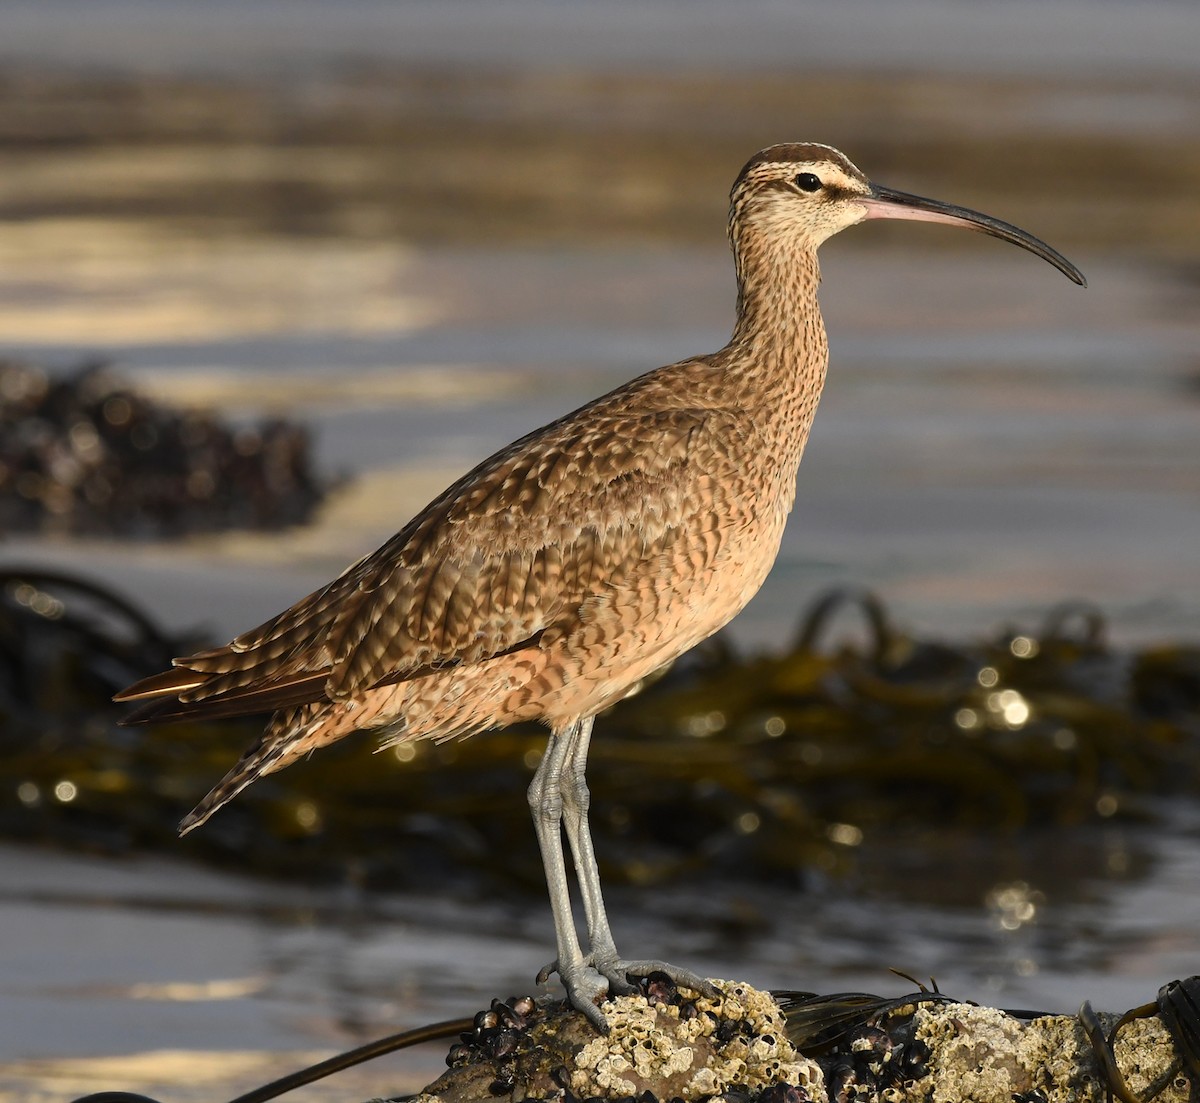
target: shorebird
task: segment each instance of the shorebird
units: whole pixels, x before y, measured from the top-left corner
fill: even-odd
[[[857,222],[887,218],[936,222],[977,230],[1023,247],[1086,287],[1078,268],[1027,232],[985,214],[875,185],[841,153],[823,144],[781,144],[752,156],[733,184],[728,225],[737,276],[737,317],[732,337],[722,350],[652,370],[502,449],[467,473],[382,546],[323,588],[227,645],[175,660],[173,669],[136,683],[116,699],[144,702],[127,722],[272,713],[263,736],[180,824],[181,834],[196,828],[253,781],[354,732],[372,732],[385,746],[417,739],[448,740],[521,721],[539,720],[549,728],[548,746],[527,792],[547,880],[556,934],[556,958],[538,977],[557,971],[571,1003],[602,1031],[608,1028],[597,1001],[631,991],[630,979],[659,969],[685,987],[712,995],[712,984],[695,973],[663,962],[620,958],[607,919],[589,827],[585,764],[595,715],[632,692],[646,677],[728,623],[760,588],[776,557],[826,373],[827,341],[818,302],[818,246]],[[572,851],[587,934],[586,954],[576,931],[562,841],[564,833]]]

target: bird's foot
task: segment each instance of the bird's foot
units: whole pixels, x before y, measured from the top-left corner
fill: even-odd
[[[564,967],[558,959],[544,966],[537,974],[536,984],[545,984],[552,974],[557,973],[566,991],[568,1002],[595,1026],[601,1034],[609,1033],[609,1024],[597,1005],[600,1001],[613,994],[623,994],[634,989],[626,981],[621,989],[614,989],[611,980],[599,972],[593,965],[593,955],[588,955]]]
[[[553,973],[558,973],[567,993],[568,1002],[579,1011],[602,1033],[608,1034],[608,1023],[597,1005],[597,1001],[615,996],[631,994],[639,990],[630,978],[646,977],[654,973],[662,973],[678,986],[717,1000],[722,994],[712,983],[695,972],[656,960],[624,960],[614,954],[606,955],[591,953],[582,958],[574,966],[564,969],[557,959],[543,967],[537,975],[536,982],[543,985]]]

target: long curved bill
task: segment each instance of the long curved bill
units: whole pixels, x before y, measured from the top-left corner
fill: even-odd
[[[1086,288],[1087,282],[1081,271],[1053,248],[1034,236],[1009,223],[967,208],[930,199],[872,184],[872,194],[862,201],[866,209],[866,219],[893,219],[932,222],[967,228],[1013,243],[1037,255],[1058,269],[1076,284]]]

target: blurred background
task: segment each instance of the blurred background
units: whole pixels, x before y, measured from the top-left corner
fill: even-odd
[[[987,211],[1043,237],[1086,271],[1088,291],[1000,242],[926,226],[870,224],[838,237],[821,253],[832,366],[779,564],[726,645],[747,656],[786,652],[807,607],[832,585],[870,588],[885,601],[898,634],[971,652],[973,686],[990,689],[988,646],[1015,657],[1063,601],[1088,602],[1081,655],[1096,661],[1084,695],[1093,703],[1148,656],[1194,655],[1200,606],[1200,9],[1185,0],[812,2],[496,2],[6,0],[0,29],[0,570],[79,575],[135,603],[167,638],[225,639],[314,589],[383,540],[452,479],[500,445],[642,371],[723,345],[733,321],[734,280],[724,236],[728,186],[753,151],[780,140],[823,141],[844,150],[874,181]],[[240,873],[229,859],[246,841],[229,828],[222,869],[195,864],[193,841],[144,849],[110,835],[29,826],[79,793],[62,736],[18,749],[10,712],[3,797],[0,1089],[19,1099],[115,1087],[206,1099],[281,1071],[298,1055],[464,1012],[529,987],[551,940],[539,884],[436,873],[446,821],[410,823],[404,894],[386,893],[348,857],[313,883]],[[866,824],[824,808],[813,848],[788,871],[729,883],[627,870],[612,905],[619,944],[767,986],[890,991],[889,965],[937,978],[953,994],[1007,1006],[1131,1007],[1195,965],[1195,792],[1145,799],[1117,817],[1096,785],[1065,842],[1030,813],[1002,838],[974,828],[954,853],[900,847],[847,861]],[[234,757],[232,745],[159,795],[177,818]],[[165,496],[156,450],[166,436],[194,459]],[[84,477],[108,432],[124,432],[128,456],[87,483]],[[525,814],[520,778],[497,782],[507,815]],[[616,800],[628,762],[595,788],[597,805]],[[1025,724],[1012,698],[992,708],[1009,734]],[[1195,686],[1171,722],[1195,736]],[[536,740],[512,749],[521,775]],[[307,850],[281,862],[302,875]]]

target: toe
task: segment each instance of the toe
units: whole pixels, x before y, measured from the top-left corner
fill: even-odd
[[[628,995],[637,991],[636,985],[630,982],[628,975],[628,964],[618,959],[609,959],[594,962],[594,968],[607,980],[609,996]]]
[[[572,1007],[583,1014],[599,1033],[606,1035],[611,1031],[606,1018],[595,1001],[587,999],[577,999],[574,994],[568,993],[568,999]]]
[[[558,972],[567,994],[569,1004],[585,1016],[602,1034],[609,1033],[609,1026],[598,1005],[609,993],[611,982],[588,964],[581,962],[576,968],[563,969],[560,965]]]
[[[661,972],[677,985],[710,998],[717,999],[721,997],[721,992],[709,981],[695,972],[660,961],[629,961],[621,963],[624,972],[637,977],[645,977],[654,972]]]

